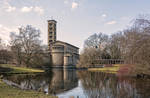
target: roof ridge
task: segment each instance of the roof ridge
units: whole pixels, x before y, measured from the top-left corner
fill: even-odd
[[[79,49],[80,48],[69,43],[62,41],[58,40],[52,43],[58,42],[61,42],[68,45],[72,46]]]

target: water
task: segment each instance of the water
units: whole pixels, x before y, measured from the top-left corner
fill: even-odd
[[[56,69],[51,71],[47,74],[43,74],[17,75],[10,75],[4,76],[4,77],[3,81],[10,85],[23,89],[27,89],[26,90],[30,89],[43,92],[46,94],[49,94],[59,96],[59,98],[69,98],[74,95],[74,98],[122,98],[150,98],[150,80],[147,80],[137,79],[125,76],[118,76],[114,74],[103,73],[99,72],[80,71],[72,70],[56,70]]]

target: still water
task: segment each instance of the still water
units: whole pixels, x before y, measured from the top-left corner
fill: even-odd
[[[120,76],[113,74],[98,72],[81,71],[71,70],[66,70],[54,69],[56,70],[52,70],[48,73],[42,74],[14,75],[8,75],[4,77],[3,81],[9,85],[11,85],[22,89],[26,89],[26,90],[30,89],[43,92],[46,94],[49,94],[59,96],[59,98],[70,98],[70,96],[74,96],[74,98],[150,98],[150,80],[135,79],[130,77],[122,76]]]

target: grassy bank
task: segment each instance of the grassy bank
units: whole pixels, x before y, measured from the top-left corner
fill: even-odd
[[[88,68],[88,71],[98,71],[110,73],[117,73],[119,70],[121,66],[122,65],[116,64],[110,67],[96,68]]]
[[[21,90],[18,88],[17,88],[10,86],[6,85],[0,78],[0,98],[58,98],[54,96],[47,95],[41,92],[38,92],[30,90]]]
[[[0,68],[5,70],[1,70],[0,73],[31,73],[40,72],[44,72],[44,70],[35,69],[31,68],[21,67],[17,67],[13,65],[5,64],[0,64]]]
[[[1,80],[3,79],[0,79],[0,98],[57,98],[56,96],[52,96],[44,94],[44,93],[31,90],[22,90],[18,88],[13,87],[6,84]],[[0,64],[0,73],[12,74],[16,73],[20,74],[25,73],[35,73],[44,72],[44,70],[35,69],[23,67],[17,67],[13,65],[5,64]]]

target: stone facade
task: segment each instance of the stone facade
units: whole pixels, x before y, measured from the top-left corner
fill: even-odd
[[[79,48],[75,46],[65,42],[56,40],[56,23],[58,23],[54,20],[49,20],[48,23],[48,28],[52,28],[50,29],[48,29],[48,43],[50,51],[52,61],[52,65],[55,66],[64,66],[62,67],[70,66],[74,66],[76,65],[79,58]]]
[[[56,33],[56,26],[57,22],[54,20],[48,20],[48,42],[49,50],[51,46],[52,44],[52,43],[56,41],[56,36],[57,38]]]

